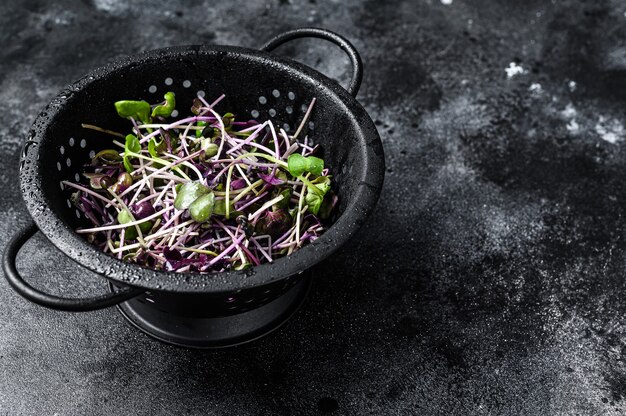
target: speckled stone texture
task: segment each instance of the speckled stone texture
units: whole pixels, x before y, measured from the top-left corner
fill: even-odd
[[[278,332],[247,346],[229,350],[204,352],[180,349],[153,341],[129,326],[114,309],[80,315],[50,311],[22,300],[0,280],[0,415],[203,415],[419,415],[618,415],[626,413],[626,305],[624,275],[626,268],[626,138],[624,104],[626,81],[626,4],[619,0],[578,1],[456,0],[358,1],[332,2],[299,0],[204,2],[125,2],[114,0],[3,2],[0,8],[0,183],[0,247],[27,218],[16,181],[20,145],[34,117],[55,93],[90,69],[123,55],[168,45],[208,42],[256,47],[281,30],[306,25],[323,26],[349,37],[362,53],[366,71],[359,99],[379,125],[389,169],[376,214],[352,242],[318,269],[313,290],[302,310]],[[106,290],[102,279],[76,267],[39,235],[22,250],[19,266],[39,286],[64,295],[94,294]],[[303,41],[280,50],[346,83],[348,64],[342,54],[320,41]]]

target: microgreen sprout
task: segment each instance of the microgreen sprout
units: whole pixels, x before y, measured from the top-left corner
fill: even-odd
[[[71,200],[91,225],[76,229],[91,243],[122,260],[159,270],[203,273],[246,269],[281,257],[318,238],[325,230],[339,201],[323,159],[314,155],[317,149],[306,135],[305,127],[313,113],[314,98],[294,134],[289,135],[270,121],[240,121],[235,113],[218,113],[216,108],[223,95],[210,104],[201,97],[194,99],[191,108],[192,116],[169,121],[177,104],[174,92],[167,92],[162,102],[152,105],[145,101],[124,100],[115,102],[114,107],[118,115],[129,120],[129,135],[88,124],[82,126],[97,135],[91,140],[112,143],[111,147],[96,153],[84,171],[82,183],[62,182],[74,191]],[[107,147],[99,142],[97,148]]]

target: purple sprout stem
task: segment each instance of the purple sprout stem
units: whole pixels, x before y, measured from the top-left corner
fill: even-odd
[[[217,256],[213,258],[213,259],[209,261],[208,266],[211,266],[215,264],[219,261],[224,257],[232,252],[241,242],[244,239],[245,235],[243,234],[236,239]]]

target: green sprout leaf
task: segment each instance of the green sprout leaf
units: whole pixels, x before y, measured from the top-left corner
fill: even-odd
[[[216,155],[218,151],[219,148],[217,144],[213,143],[211,143],[211,139],[206,138],[201,140],[201,149],[205,151],[205,158],[208,159]]]
[[[284,198],[272,206],[272,210],[275,211],[282,209],[287,209],[289,206],[289,202],[291,198],[292,194],[292,189],[290,188],[286,188],[281,191],[278,195],[284,196],[282,197]]]
[[[208,221],[212,214],[215,204],[215,195],[211,192],[201,196],[191,203],[189,207],[189,211],[192,218],[197,222],[202,223]]]
[[[202,137],[202,131],[205,129],[199,129],[195,131],[195,135],[197,138]],[[205,121],[199,121],[196,123],[198,127],[203,127],[207,126],[207,122]]]
[[[195,115],[196,115],[200,114],[201,110],[201,108],[203,104],[200,99],[196,98],[194,98],[192,102],[191,112]]]
[[[131,134],[126,135],[125,144],[125,151],[129,151],[136,154],[140,152],[141,150],[141,145],[137,137]]]
[[[135,169],[130,161],[131,157],[137,154],[141,151],[141,145],[139,141],[136,136],[130,134],[126,136],[123,163],[125,168],[128,173],[130,173]]]
[[[166,148],[166,144],[164,140],[157,142],[157,141],[154,137],[149,140],[148,146],[148,150],[151,156],[158,159],[160,154],[164,152]]]
[[[138,233],[136,227],[137,226],[130,226],[125,229],[125,238],[129,240],[133,240],[137,238],[138,237]],[[154,223],[151,221],[146,221],[139,224],[138,225],[139,229],[141,230],[142,234],[148,233],[151,229]]]
[[[209,193],[210,189],[198,182],[187,182],[182,185],[179,190],[174,202],[175,209],[183,210],[189,208],[192,203],[201,196]]]
[[[120,155],[118,151],[111,149],[106,149],[97,153],[92,160],[92,164],[96,164],[100,162],[107,165],[113,165],[117,164],[122,161],[122,157]]]
[[[226,216],[226,204],[224,199],[220,199],[215,201],[214,209],[213,210],[213,214],[222,216]],[[242,215],[243,213],[234,209],[234,203],[231,201],[229,209],[229,216],[226,218],[228,219],[237,217],[238,215]]]
[[[139,120],[144,123],[148,123],[151,121],[150,116],[150,104],[145,101],[120,100],[114,103],[114,105],[119,116],[126,118],[132,117]]]
[[[235,117],[233,113],[227,112],[227,114],[226,112],[222,118],[222,120],[225,129],[228,129],[233,126],[232,125],[235,119]]]
[[[289,155],[288,162],[288,169],[291,174],[295,177],[299,176],[306,172],[310,172],[311,174],[319,176],[322,172],[324,168],[324,163],[323,159],[312,156],[305,157],[300,154],[296,154]]]
[[[157,105],[152,111],[152,117],[170,117],[174,109],[176,104],[175,95],[173,92],[168,92],[164,94],[165,104]]]
[[[119,224],[125,224],[130,222],[133,221],[133,217],[130,212],[126,209],[122,209],[118,214],[117,219]]]
[[[317,192],[309,187],[307,189],[307,193],[305,197],[305,202],[308,207],[308,211],[316,215],[317,215],[324,199],[324,195],[330,190],[330,177],[326,176],[322,176],[310,182],[321,192]]]
[[[318,217],[324,220],[329,219],[338,202],[338,197],[331,189],[324,197],[318,212]]]

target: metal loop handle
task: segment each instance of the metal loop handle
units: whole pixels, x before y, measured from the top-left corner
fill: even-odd
[[[65,298],[51,295],[34,288],[24,280],[17,270],[16,265],[16,258],[19,251],[26,241],[34,235],[38,230],[37,226],[31,222],[17,233],[9,242],[4,252],[3,259],[3,267],[6,279],[16,292],[28,300],[39,305],[58,310],[69,311],[91,311],[110,307],[137,296],[146,291],[143,289],[129,287],[122,289],[114,293],[109,293],[89,298]]]
[[[307,27],[294,29],[277,35],[260,48],[263,51],[270,52],[279,46],[291,40],[302,38],[318,38],[328,40],[341,48],[348,56],[351,62],[353,71],[351,80],[347,90],[352,96],[356,96],[358,92],[362,79],[363,67],[361,57],[353,45],[345,38],[329,30],[318,28]]]

